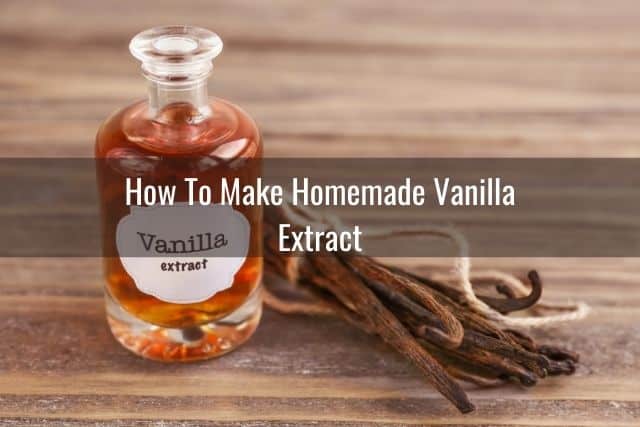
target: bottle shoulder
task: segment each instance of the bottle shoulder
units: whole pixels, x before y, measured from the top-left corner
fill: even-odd
[[[240,107],[233,103],[219,98],[209,98],[210,113],[202,119],[190,104],[182,103],[171,104],[152,115],[146,100],[135,102],[112,113],[101,125],[96,136],[95,153],[96,157],[110,157],[115,152],[130,151],[142,154],[161,156],[211,156],[227,158],[238,157],[262,157],[262,143],[259,130],[254,119]]]

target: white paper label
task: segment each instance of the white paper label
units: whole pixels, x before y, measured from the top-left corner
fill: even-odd
[[[128,274],[132,277],[139,290],[166,302],[184,304],[201,302],[232,286],[235,275],[245,260],[247,255],[250,235],[250,226],[244,215],[229,206],[220,205],[190,206],[185,203],[177,203],[172,206],[142,207],[132,207],[130,214],[121,219],[117,227],[116,242],[121,261]]]

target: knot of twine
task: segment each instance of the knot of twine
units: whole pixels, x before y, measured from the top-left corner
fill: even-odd
[[[452,273],[432,275],[432,279],[442,281],[456,286],[461,292],[463,299],[470,309],[506,328],[515,327],[538,327],[583,319],[590,312],[590,308],[585,302],[569,302],[565,304],[549,303],[538,303],[531,309],[535,314],[531,316],[512,317],[502,314],[477,297],[473,288],[473,281],[491,282],[509,287],[515,296],[525,296],[529,294],[528,288],[516,275],[496,270],[484,270],[472,272],[468,240],[454,227],[433,225],[415,228],[391,229],[378,228],[366,230],[366,236],[375,239],[387,239],[402,236],[432,236],[444,238],[454,243],[457,252]],[[317,229],[326,231],[331,230],[340,232],[346,229],[341,220],[333,215],[323,215],[303,207],[286,205],[282,205],[288,218],[292,219],[292,223],[307,224]],[[291,314],[296,313],[327,315],[333,314],[331,309],[325,305],[305,302],[286,302],[267,291],[265,295],[265,302],[278,311]],[[301,257],[292,257],[288,265],[287,278],[293,283],[297,283]]]

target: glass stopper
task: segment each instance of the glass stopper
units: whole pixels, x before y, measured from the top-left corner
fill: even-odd
[[[170,82],[180,82],[197,80],[206,77],[212,69],[212,60],[222,52],[223,43],[218,35],[206,29],[192,26],[164,26],[150,29],[137,34],[131,41],[129,47],[133,56],[142,62],[142,67],[145,74],[151,80]]]

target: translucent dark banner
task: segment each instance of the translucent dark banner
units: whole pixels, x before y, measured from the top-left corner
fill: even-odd
[[[271,159],[249,168],[222,159],[193,157],[171,158],[123,158],[112,159],[68,159],[40,158],[0,159],[0,234],[2,238],[0,257],[144,257],[165,255],[229,257],[250,256],[246,239],[261,239],[264,233],[298,233],[282,240],[282,249],[295,250],[306,244],[326,244],[327,234],[317,238],[318,231],[344,231],[343,246],[354,245],[354,233],[358,232],[358,247],[369,255],[383,257],[426,257],[455,255],[455,247],[445,239],[426,236],[422,231],[446,226],[454,229],[467,239],[472,257],[640,257],[640,159]],[[302,211],[314,214],[314,220],[300,223]],[[381,240],[379,233],[391,230],[402,232]],[[270,221],[263,228],[259,216],[264,212]],[[295,216],[296,224],[292,224],[291,216],[282,215],[283,210]],[[339,237],[334,246],[340,250]]]

